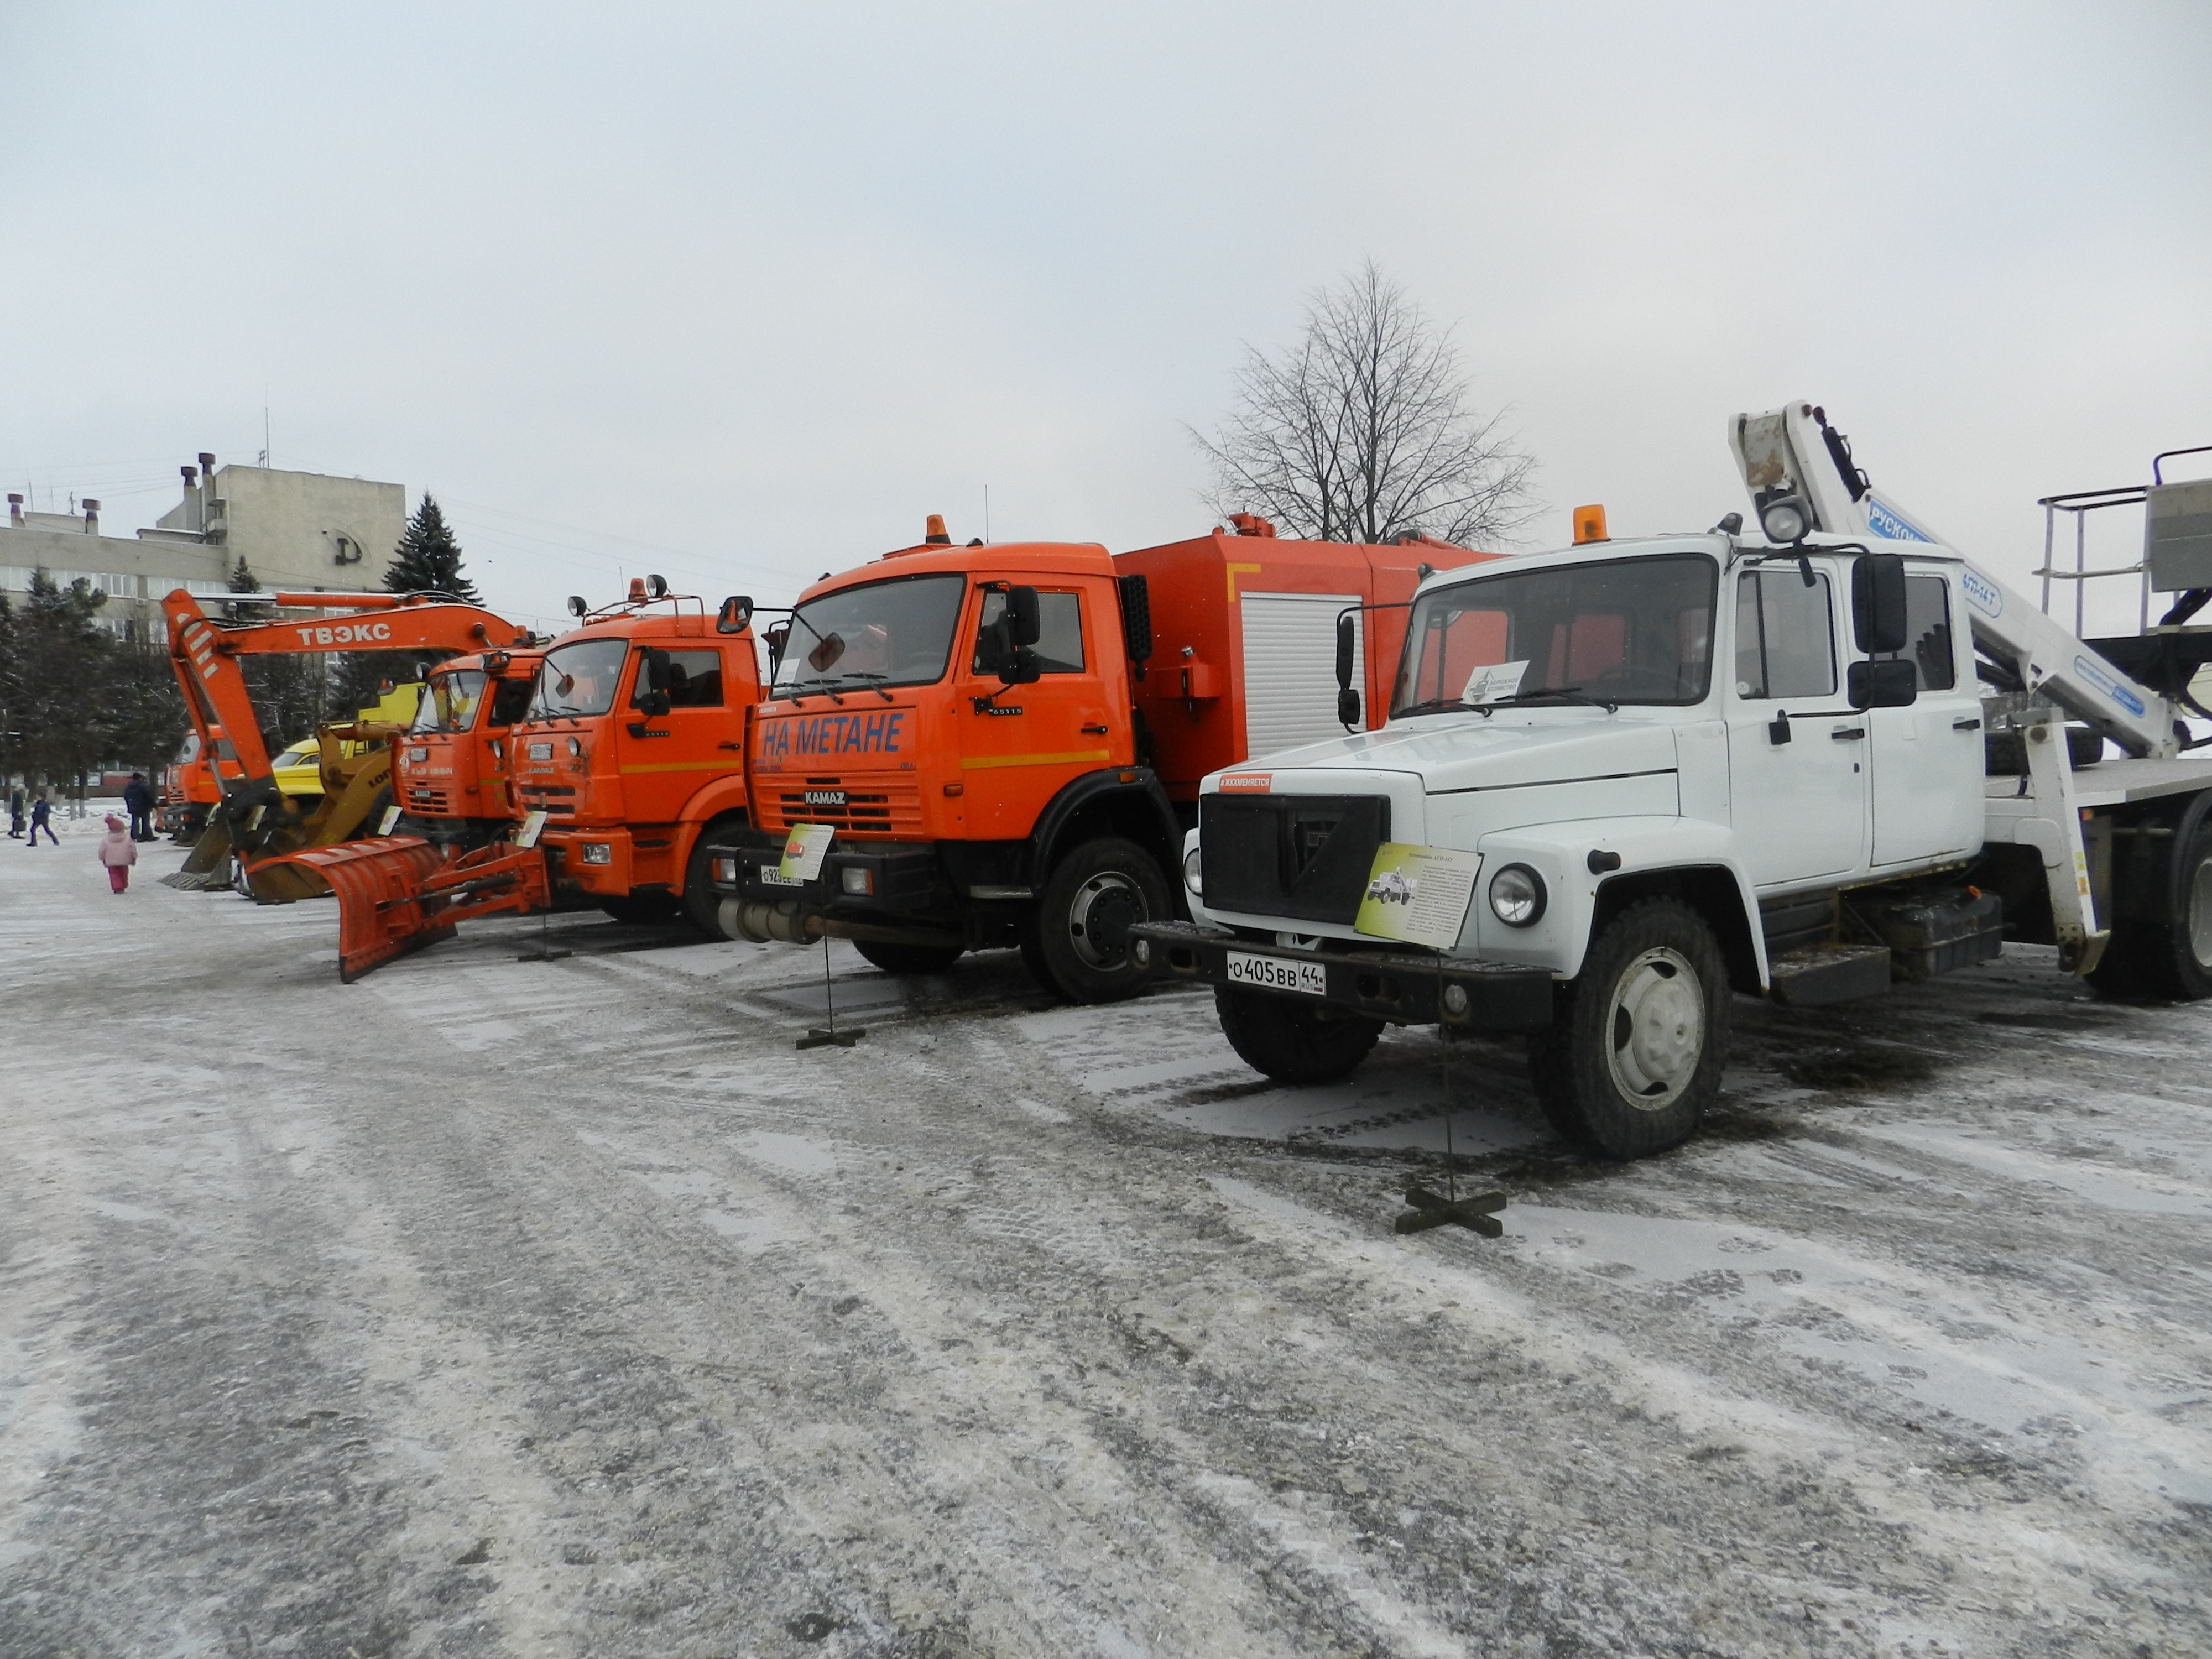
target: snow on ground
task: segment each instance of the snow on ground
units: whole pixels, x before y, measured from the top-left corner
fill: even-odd
[[[2211,1650],[2212,1009],[2099,1004],[2037,951],[1848,1010],[1801,1014],[1740,1002],[1726,1098],[1703,1138],[1674,1155],[1624,1168],[1574,1158],[1545,1129],[1516,1048],[1395,1031],[1341,1085],[1278,1089],[1236,1060],[1201,995],[1177,988],[1104,1010],[1055,1004],[1004,952],[908,984],[818,950],[697,943],[583,915],[498,923],[340,987],[327,902],[272,908],[157,885],[181,853],[149,847],[128,895],[111,896],[87,846],[0,862],[0,1655],[2161,1654]],[[1407,1180],[1443,1181],[1448,1143],[1462,1180],[1507,1191],[1504,1238],[1389,1231]],[[799,1053],[832,1000],[859,1046]]]

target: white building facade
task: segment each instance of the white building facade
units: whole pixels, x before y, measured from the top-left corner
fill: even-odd
[[[21,495],[9,495],[9,519],[0,529],[0,590],[20,606],[35,571],[42,569],[64,586],[80,576],[109,598],[102,618],[114,630],[143,639],[160,636],[159,601],[178,587],[201,595],[222,594],[240,557],[266,591],[346,591],[379,587],[406,524],[406,491],[401,484],[260,467],[216,465],[216,456],[202,453],[196,465],[181,466],[182,499],[153,526],[126,538],[100,532],[98,501],[86,500],[81,515],[27,511]]]

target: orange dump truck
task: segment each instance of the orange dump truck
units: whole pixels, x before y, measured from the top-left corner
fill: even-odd
[[[867,959],[890,972],[936,972],[967,950],[1018,945],[1037,979],[1079,1002],[1132,995],[1146,981],[1127,949],[1130,925],[1173,915],[1183,831],[1194,823],[1200,780],[1247,757],[1341,734],[1334,672],[1339,616],[1357,615],[1355,659],[1366,709],[1386,709],[1408,599],[1420,575],[1486,556],[1431,543],[1358,546],[1280,539],[1264,521],[1239,514],[1232,530],[1112,557],[1097,544],[1016,544],[954,547],[935,517],[925,542],[813,585],[769,639],[773,683],[752,720],[746,751],[754,823],[703,840],[725,933],[760,940],[849,938]]]

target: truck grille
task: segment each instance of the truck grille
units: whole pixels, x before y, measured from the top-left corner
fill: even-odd
[[[1389,800],[1385,797],[1298,795],[1248,797],[1207,794],[1200,800],[1204,901],[1208,908],[1251,915],[1349,925],[1356,916],[1377,848],[1390,836]]]
[[[761,828],[780,833],[797,823],[830,823],[851,835],[918,839],[923,832],[919,787],[913,783],[872,777],[848,784],[836,777],[809,777],[799,787],[779,786],[763,793],[759,805]]]
[[[548,823],[571,822],[574,817],[574,788],[568,787],[520,785],[516,788],[525,811],[541,810],[546,812]]]
[[[443,815],[448,811],[448,795],[444,790],[419,785],[410,785],[403,792],[406,806],[412,811]]]

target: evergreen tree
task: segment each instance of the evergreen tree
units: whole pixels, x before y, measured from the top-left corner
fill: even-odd
[[[401,538],[384,579],[386,589],[397,592],[436,592],[475,604],[483,602],[471,580],[461,574],[462,552],[435,500],[426,493]]]
[[[45,774],[50,781],[73,781],[105,758],[107,734],[100,714],[105,699],[105,674],[114,641],[97,619],[107,597],[79,577],[64,589],[42,568],[33,573],[23,611],[11,619],[14,641],[10,722],[18,734],[16,754],[25,770]]]
[[[21,732],[18,668],[19,635],[15,609],[4,592],[0,594],[0,781],[13,777],[22,763],[23,735]]]

